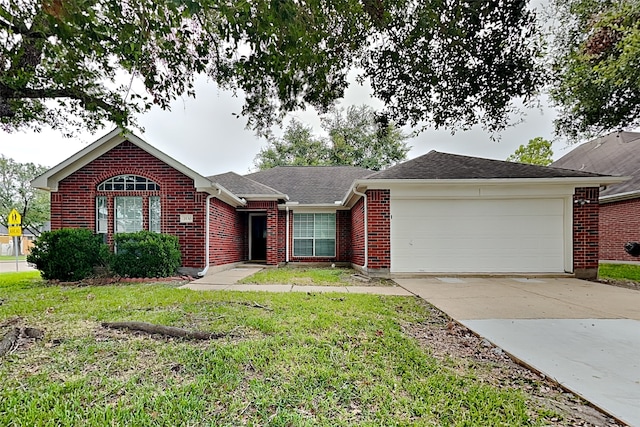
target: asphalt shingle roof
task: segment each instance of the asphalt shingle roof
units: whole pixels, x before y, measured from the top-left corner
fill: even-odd
[[[546,178],[569,177],[593,177],[601,175],[584,171],[580,171],[495,160],[451,154],[438,152],[434,150],[424,155],[368,176],[367,179],[488,179],[515,178]]]
[[[615,132],[580,145],[553,163],[553,167],[566,168],[617,176],[632,176],[631,180],[609,186],[604,190],[600,192],[600,196],[609,196],[629,192],[640,191],[640,133],[634,132]]]
[[[351,166],[281,166],[246,175],[246,177],[275,189],[289,196],[289,200],[303,204],[332,204],[336,201],[343,199],[354,180],[363,178],[373,172],[369,170]]]
[[[270,196],[282,194],[281,192],[270,187],[240,175],[234,172],[225,173],[208,177],[211,181],[219,184],[236,195],[241,197],[249,195],[266,195]]]

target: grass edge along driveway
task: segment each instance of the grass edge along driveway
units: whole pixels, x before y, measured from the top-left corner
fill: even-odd
[[[328,425],[490,425],[494,426],[543,425],[560,415],[540,406],[520,391],[479,380],[473,364],[437,360],[415,340],[402,332],[402,326],[430,321],[428,306],[417,298],[334,294],[194,292],[160,284],[93,287],[63,287],[45,285],[34,272],[0,274],[0,333],[5,333],[8,321],[45,329],[45,340],[24,343],[0,362],[0,425],[31,426],[77,425],[90,426],[119,425],[154,426],[199,425]],[[101,328],[100,321],[136,320],[193,329],[228,332],[226,339],[193,342]]]

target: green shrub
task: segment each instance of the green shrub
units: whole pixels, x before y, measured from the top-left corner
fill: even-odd
[[[112,271],[121,276],[136,277],[167,277],[175,274],[181,263],[181,255],[178,238],[175,236],[147,231],[142,231],[135,233],[122,233],[114,235],[115,246],[116,250],[111,263]]]
[[[35,264],[44,279],[51,280],[74,281],[81,280],[91,275],[95,266],[102,265],[105,261],[105,256],[108,251],[107,245],[103,243],[103,236],[94,234],[91,230],[79,228],[66,228],[42,233],[35,241],[30,253],[27,257],[27,262]]]

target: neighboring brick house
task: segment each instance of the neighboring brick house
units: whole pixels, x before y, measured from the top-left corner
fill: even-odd
[[[640,133],[634,132],[615,132],[580,145],[551,165],[556,167],[579,170],[609,175],[624,176],[631,178],[620,183],[614,183],[603,188],[599,194],[599,259],[605,261],[638,261],[638,259],[627,254],[624,249],[625,243],[631,241],[640,241]]]
[[[232,172],[208,177],[202,176],[133,135],[124,135],[116,129],[34,180],[32,185],[51,192],[51,228],[84,227],[104,235],[105,241],[111,243],[113,234],[147,229],[179,236],[185,273],[204,275],[211,269],[226,268],[247,260],[274,265],[287,263],[324,262],[346,264],[373,275],[427,273],[573,273],[581,277],[593,277],[597,271],[598,235],[598,190],[601,185],[616,183],[621,179],[589,173],[432,152],[378,173],[350,166],[304,167],[279,167],[242,176]]]

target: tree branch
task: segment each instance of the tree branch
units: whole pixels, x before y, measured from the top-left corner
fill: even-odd
[[[112,116],[114,112],[124,113],[124,110],[109,103],[100,98],[92,96],[84,92],[68,88],[54,89],[36,89],[26,88],[14,89],[0,83],[0,99],[44,99],[67,98],[78,100],[85,106],[89,104],[94,104],[104,111],[110,112]],[[1,110],[0,117],[6,116]]]
[[[28,38],[35,39],[45,39],[49,36],[40,32],[35,32],[30,30],[24,26],[19,26],[12,23],[8,21],[4,17],[0,17],[0,29],[5,29],[13,32],[13,33],[21,35]]]

